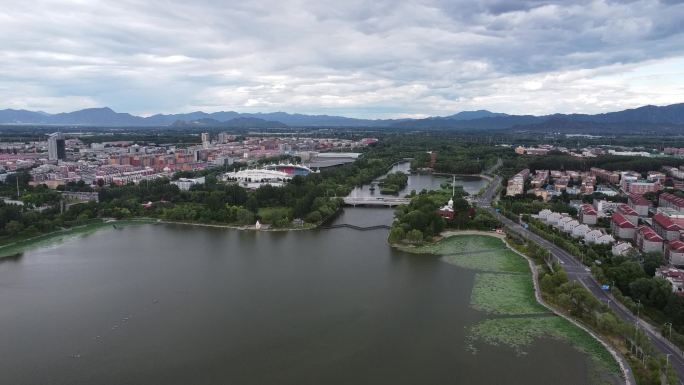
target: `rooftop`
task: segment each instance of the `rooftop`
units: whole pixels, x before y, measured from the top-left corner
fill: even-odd
[[[670,241],[667,245],[668,249],[675,252],[684,252],[684,242],[683,242],[679,240],[673,240],[675,241]]]
[[[611,216],[611,221],[621,228],[635,228],[635,225],[624,217],[623,215],[618,212],[616,212]]]
[[[684,209],[684,198],[681,198],[673,194],[667,193],[662,193],[658,198],[664,200],[676,206]]]
[[[641,195],[634,193],[630,193],[629,196],[629,201],[633,203],[635,205],[645,206],[649,206],[650,205],[650,201]]]
[[[654,223],[656,223],[663,228],[669,231],[677,231],[681,230],[681,227],[675,223],[668,217],[661,213],[657,213],[659,214],[654,215],[653,219]]]
[[[644,239],[645,239],[651,242],[662,242],[663,240],[651,227],[644,225],[643,225],[639,227],[639,232],[643,235]]]

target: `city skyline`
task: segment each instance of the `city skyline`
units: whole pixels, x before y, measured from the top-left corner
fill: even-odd
[[[155,113],[233,110],[243,112],[285,111],[293,113],[340,115],[361,118],[397,118],[448,115],[458,111],[482,109],[513,114],[600,113],[652,104],[663,105],[684,102],[684,48],[681,39],[684,5],[663,1],[640,1],[625,3],[602,1],[546,2],[529,1],[423,2],[381,2],[348,4],[262,1],[254,5],[221,4],[208,1],[197,4],[143,2],[83,3],[55,0],[38,7],[13,2],[0,11],[0,34],[7,38],[0,51],[0,93],[4,108],[41,110],[52,113],[101,106],[145,116]]]

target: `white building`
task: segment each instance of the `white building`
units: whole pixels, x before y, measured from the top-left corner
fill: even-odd
[[[599,230],[595,229],[586,233],[584,237],[585,242],[590,243],[596,243],[596,240],[604,234]]]
[[[563,216],[563,217],[559,219],[557,223],[553,225],[557,228],[557,229],[562,230],[567,222],[569,222],[573,220],[572,217],[568,216]]]
[[[575,227],[579,226],[581,224],[576,220],[570,220],[563,225],[563,230],[564,232],[572,234],[573,231]]]
[[[617,256],[626,256],[630,253],[634,251],[634,249],[630,243],[626,242],[619,242],[614,245],[611,247],[612,255]]]
[[[602,235],[596,239],[595,243],[601,245],[606,245],[611,244],[615,242],[615,239],[609,234],[604,234]]]
[[[183,191],[188,191],[192,186],[197,185],[203,185],[205,182],[205,177],[202,177],[198,178],[180,178],[176,180],[169,182],[174,185],[178,186],[179,189]]]
[[[551,225],[555,225],[562,217],[561,214],[554,212],[550,214],[549,214],[546,219],[547,224]]]
[[[546,222],[547,217],[554,212],[548,209],[543,209],[545,210],[541,210],[538,214],[539,219],[544,221]]]
[[[580,225],[575,227],[572,231],[572,236],[575,238],[584,238],[587,233],[592,230],[586,224],[582,224]]]

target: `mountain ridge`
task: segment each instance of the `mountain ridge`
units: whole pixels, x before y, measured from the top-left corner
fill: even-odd
[[[8,109],[0,110],[0,124],[61,125],[74,125],[112,127],[150,127],[177,126],[181,122],[188,127],[224,127],[243,128],[288,127],[353,127],[409,129],[529,129],[545,127],[552,129],[552,125],[556,123],[575,129],[624,125],[635,129],[640,123],[647,127],[678,128],[684,125],[684,103],[662,106],[649,105],[618,111],[596,114],[579,114],[517,115],[493,112],[485,110],[462,111],[452,115],[431,117],[420,119],[361,119],[330,115],[311,115],[280,112],[241,113],[233,111],[222,111],[210,113],[199,111],[175,114],[156,114],[146,117],[138,116],[123,112],[117,112],[108,107],[90,108],[69,112],[50,114],[44,112],[18,109]]]

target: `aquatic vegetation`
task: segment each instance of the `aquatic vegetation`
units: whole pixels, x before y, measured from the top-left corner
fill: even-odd
[[[119,221],[109,222],[99,221],[54,232],[48,233],[2,246],[0,246],[0,258],[17,255],[29,249],[47,246],[67,240],[74,237],[91,234],[103,229],[120,228],[124,226],[139,224],[149,223],[151,221],[137,220],[135,221]]]
[[[525,348],[529,347],[536,339],[544,337],[556,338],[572,344],[578,349],[588,354],[594,361],[613,373],[619,373],[619,367],[609,352],[599,342],[586,332],[573,325],[569,321],[557,316],[547,317],[528,317],[488,319],[479,323],[470,329],[473,340],[480,340],[491,345],[504,345],[513,349],[519,354],[525,354]]]
[[[505,243],[501,240],[495,237],[484,235],[455,235],[443,239],[437,242],[413,248],[408,248],[405,250],[414,253],[425,253],[430,254],[445,255],[487,250],[506,249]]]
[[[507,249],[502,249],[495,251],[489,251],[480,253],[448,255],[443,257],[443,261],[457,266],[475,270],[491,272],[525,273],[529,273],[529,266],[527,261],[512,251]]]
[[[537,302],[534,295],[534,287],[529,274],[511,274],[477,273],[471,296],[471,306],[477,310],[483,311],[496,314],[517,315],[531,314],[548,312],[548,310]]]
[[[479,271],[476,275],[471,295],[471,305],[474,309],[494,315],[507,316],[500,318],[490,318],[476,324],[469,329],[470,347],[477,341],[495,345],[504,345],[513,349],[519,354],[525,354],[525,349],[540,338],[553,338],[565,341],[581,351],[586,353],[601,371],[616,374],[620,372],[618,364],[602,344],[588,333],[565,319],[555,315],[536,300],[532,278],[527,260],[508,248],[501,239],[484,235],[458,235],[446,238],[435,243],[413,248],[406,251],[442,255],[445,262],[461,267]],[[600,381],[601,375],[594,374],[595,380]]]

